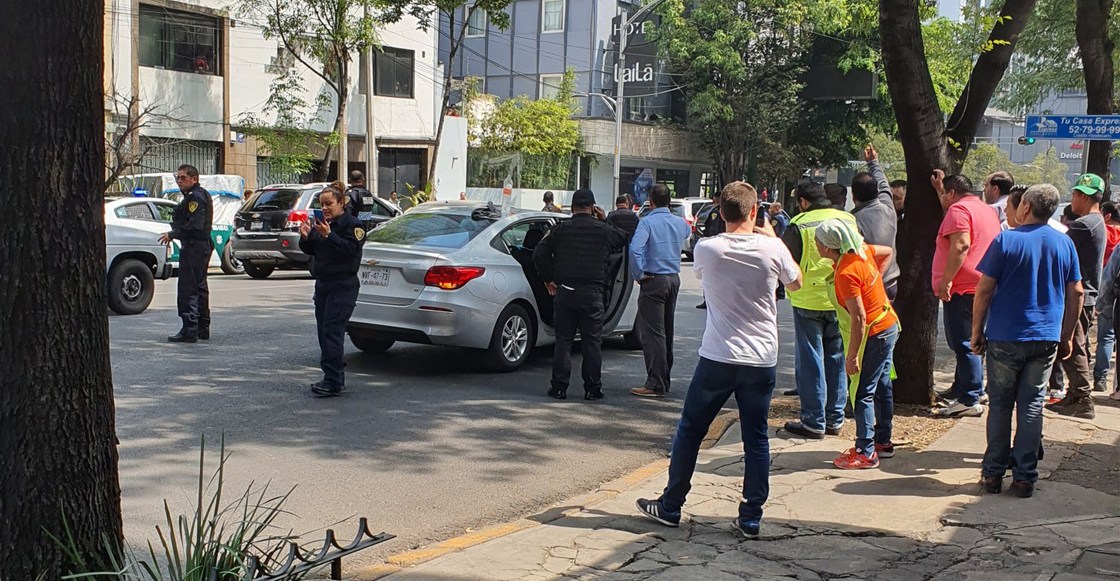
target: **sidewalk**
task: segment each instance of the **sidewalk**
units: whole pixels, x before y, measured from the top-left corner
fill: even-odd
[[[1034,498],[1019,499],[1006,490],[1002,495],[980,495],[977,484],[984,445],[984,418],[963,419],[924,451],[915,452],[900,448],[894,458],[882,460],[881,469],[855,472],[834,470],[829,462],[852,443],[835,438],[813,441],[772,436],[771,492],[759,540],[740,541],[729,528],[741,494],[742,454],[734,426],[717,446],[702,452],[681,528],[667,528],[637,515],[633,504],[638,497],[656,498],[665,484],[667,460],[539,515],[495,528],[492,540],[474,544],[486,535],[453,540],[391,559],[388,564],[359,573],[360,580],[388,576],[389,581],[414,581],[595,579],[605,581],[729,581],[743,579],[973,579],[1036,579],[1069,581],[1120,577],[1120,409],[1099,398],[1095,421],[1069,420],[1047,413],[1045,421],[1046,452]]]

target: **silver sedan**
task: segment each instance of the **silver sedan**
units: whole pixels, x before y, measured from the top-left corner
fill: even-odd
[[[425,203],[371,231],[367,236],[359,275],[362,287],[347,330],[353,344],[366,353],[386,352],[396,341],[484,349],[488,367],[498,371],[511,371],[526,363],[532,347],[554,344],[552,300],[532,263],[532,250],[551,228],[568,217],[553,213],[516,211],[502,217],[494,208],[475,202],[456,201]],[[637,294],[630,279],[625,251],[617,252],[608,266],[613,283],[607,300],[604,335],[621,335],[630,348],[639,346],[633,332],[637,309]]]

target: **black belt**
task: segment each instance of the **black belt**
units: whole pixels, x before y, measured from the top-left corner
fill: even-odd
[[[643,272],[643,276],[647,277],[666,276],[677,276],[679,273],[659,273]]]

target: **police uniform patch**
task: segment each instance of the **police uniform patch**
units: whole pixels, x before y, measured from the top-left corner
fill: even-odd
[[[364,238],[365,234],[365,230],[359,227],[354,228],[354,235],[356,239],[361,240]]]
[[[198,208],[198,204],[196,201],[192,201],[188,203],[188,210],[190,213],[194,213],[197,209]]]

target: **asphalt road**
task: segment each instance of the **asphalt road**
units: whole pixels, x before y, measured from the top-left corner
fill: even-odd
[[[626,392],[644,381],[642,354],[608,343],[604,353],[604,401],[554,401],[546,397],[552,348],[537,350],[525,368],[505,375],[483,372],[474,351],[401,344],[382,355],[370,357],[347,343],[347,394],[323,401],[309,397],[306,385],[320,378],[312,301],[313,282],[303,273],[278,273],[265,281],[211,274],[212,340],[194,345],[172,345],[164,339],[177,330],[174,280],[159,282],[153,306],[141,316],[111,316],[112,357],[121,458],[120,474],[127,539],[136,547],[155,539],[155,526],[162,523],[164,498],[174,513],[191,510],[197,484],[200,437],[208,438],[208,475],[216,465],[217,443],[224,433],[228,455],[225,497],[241,492],[252,482],[279,493],[295,487],[285,507],[294,514],[282,520],[299,534],[335,524],[340,536],[350,538],[360,515],[368,517],[374,532],[386,530],[399,538],[348,560],[347,568],[375,562],[392,553],[436,542],[485,525],[517,518],[584,491],[664,456],[697,355],[703,324],[699,285],[686,265],[678,311],[674,389],[667,400],[639,400]],[[582,394],[576,378],[572,393]]]

